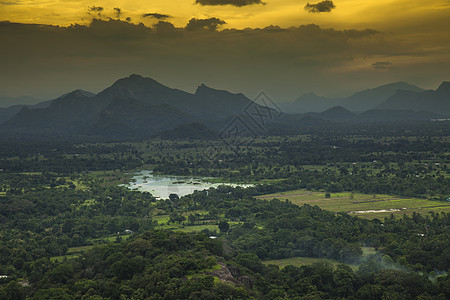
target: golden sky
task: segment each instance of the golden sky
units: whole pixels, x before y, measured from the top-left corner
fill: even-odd
[[[269,25],[278,25],[283,27],[296,26],[302,24],[316,23],[337,28],[352,27],[371,27],[386,28],[398,26],[403,27],[416,23],[438,22],[450,16],[450,0],[442,0],[423,1],[415,0],[381,0],[377,1],[359,0],[344,0],[334,1],[335,7],[331,12],[319,13],[310,13],[304,8],[307,3],[316,3],[321,1],[287,0],[273,0],[261,1],[266,4],[255,4],[239,7],[230,5],[212,6],[195,4],[195,0],[179,0],[175,1],[159,0],[142,0],[130,1],[118,0],[78,1],[64,0],[56,1],[36,0],[0,0],[0,20],[8,20],[13,22],[49,24],[66,26],[75,23],[85,23],[92,19],[93,14],[88,13],[88,8],[94,6],[103,8],[101,15],[105,17],[116,17],[114,8],[121,8],[121,18],[130,17],[133,23],[143,22],[148,24],[152,21],[141,16],[146,13],[162,13],[173,17],[169,20],[177,26],[184,26],[191,17],[204,18],[217,17],[227,22],[226,28],[265,27]]]
[[[250,98],[263,88],[282,100],[292,100],[306,92],[315,92],[321,95],[345,95],[357,90],[397,81],[407,81],[425,88],[436,88],[440,82],[450,79],[450,0],[419,1],[415,0],[311,0],[145,0],[125,1],[121,0],[91,1],[0,0],[0,38],[7,47],[0,47],[0,95],[18,95],[29,94],[48,98],[80,87],[97,92],[120,77],[135,73],[151,77],[173,87],[192,91],[200,83],[237,92],[245,92]],[[223,20],[226,24],[216,23],[217,30],[198,30],[200,25],[190,28],[184,28],[191,18]],[[312,12],[305,9],[308,3],[314,8],[317,3],[333,4],[326,12]],[[83,25],[70,29],[34,25],[26,27],[1,21],[16,23],[56,25],[64,27],[76,24]],[[257,3],[243,6],[223,5],[200,5],[195,2],[207,3]],[[164,19],[144,17],[144,13],[170,16]],[[257,30],[273,25],[287,30]],[[158,27],[154,25],[161,20],[172,24],[165,23]],[[120,7],[120,16],[115,9]]]

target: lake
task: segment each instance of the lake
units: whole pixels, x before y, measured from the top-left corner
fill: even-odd
[[[143,192],[149,192],[155,197],[161,199],[168,199],[170,194],[176,194],[180,197],[190,194],[197,190],[199,191],[208,189],[212,187],[215,188],[221,185],[236,187],[239,186],[243,188],[253,186],[250,184],[214,183],[208,182],[208,180],[212,178],[202,177],[172,176],[173,175],[156,175],[151,172],[153,171],[141,171],[135,175],[130,183],[121,185],[130,188],[128,189],[137,190]]]

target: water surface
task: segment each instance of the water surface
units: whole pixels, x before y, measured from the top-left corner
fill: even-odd
[[[235,187],[239,186],[242,187],[246,187],[253,186],[250,184],[214,183],[208,182],[209,177],[191,177],[183,176],[161,175],[156,175],[151,172],[153,171],[141,171],[135,175],[130,183],[123,185],[131,189],[150,193],[155,197],[161,199],[168,199],[170,194],[176,194],[180,197],[190,194],[197,190],[199,191],[208,189],[212,187],[215,188],[221,185],[225,185]]]

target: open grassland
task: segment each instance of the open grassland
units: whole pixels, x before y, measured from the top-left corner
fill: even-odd
[[[71,255],[66,255],[51,257],[50,260],[52,262],[63,262],[64,260],[73,259],[80,257],[81,254],[69,254]]]
[[[116,242],[117,238],[117,236],[112,236],[104,238],[90,241],[94,243],[94,245],[90,245],[74,247],[69,247],[69,248],[65,255],[50,257],[50,261],[53,262],[61,262],[65,260],[78,258],[83,254],[81,253],[88,251],[96,246],[101,245],[99,244],[111,243]],[[127,235],[120,235],[120,237],[123,241],[128,239],[131,235],[129,234]]]
[[[170,219],[170,216],[168,215],[157,215],[152,217],[152,220],[157,222],[159,224],[157,225],[162,225],[167,224]]]
[[[89,246],[70,247],[67,252],[67,254],[59,256],[52,257],[51,256],[50,261],[55,262],[61,262],[65,260],[70,259],[78,258],[82,253],[91,249],[95,246],[93,245],[87,245]]]
[[[328,199],[325,192],[319,192],[303,190],[290,191],[260,196],[256,198],[270,200],[276,198],[283,201],[287,199],[293,203],[300,206],[306,204],[319,206],[323,209],[335,212],[346,212],[363,218],[372,219],[376,218],[381,219],[392,214],[397,217],[405,214],[409,215],[415,212],[425,214],[431,211],[436,212],[450,212],[450,202],[433,201],[425,199],[403,197],[379,194],[365,194],[345,192],[337,193],[332,193]]]
[[[218,225],[195,225],[193,226],[188,226],[172,229],[175,231],[179,231],[188,233],[193,232],[201,232],[201,231],[206,229],[212,232],[217,231],[215,232],[219,232]]]
[[[291,258],[281,259],[275,260],[271,260],[263,261],[263,264],[268,265],[275,265],[281,268],[283,268],[289,265],[294,265],[292,266],[300,267],[306,265],[310,265],[316,263],[325,263],[329,264],[335,268],[338,264],[343,264],[339,262],[334,260],[321,258],[299,257],[293,257]],[[352,269],[356,270],[358,266],[354,265],[349,265]]]
[[[342,263],[335,260],[322,258],[300,257],[294,257],[290,258],[274,260],[267,260],[262,262],[266,265],[275,265],[281,268],[283,268],[289,265],[294,265],[292,266],[300,267],[306,265],[310,265],[316,263],[325,263],[329,264],[335,268],[338,265]],[[363,257],[365,257],[376,254],[377,251],[372,247],[361,247],[363,253]],[[354,270],[357,270],[358,266],[357,264],[345,264],[349,266]]]

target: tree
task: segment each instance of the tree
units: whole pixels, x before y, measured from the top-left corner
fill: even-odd
[[[2,292],[0,289],[0,299],[11,300],[18,300],[25,299],[25,293],[22,286],[18,283],[15,281],[10,281],[3,290]]]
[[[220,221],[222,222],[219,222],[218,226],[221,233],[227,233],[229,230],[229,223],[225,221]]]
[[[171,201],[175,201],[179,200],[179,196],[177,194],[173,193],[172,192],[169,196],[169,198]]]

